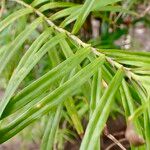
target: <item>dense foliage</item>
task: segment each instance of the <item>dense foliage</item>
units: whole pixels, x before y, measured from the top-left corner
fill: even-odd
[[[115,0],[96,0],[74,1],[70,2],[66,1],[38,0],[30,1],[32,0],[17,0],[9,1],[1,0],[1,7],[0,30],[0,76],[1,88],[5,89],[5,93],[0,102],[0,143],[7,141],[25,129],[29,136],[31,130],[35,129],[33,138],[38,140],[42,138],[40,146],[42,150],[59,149],[63,149],[67,140],[71,142],[77,139],[81,138],[80,150],[91,150],[100,149],[100,137],[107,126],[107,121],[109,117],[116,117],[120,115],[125,118],[127,127],[126,134],[126,138],[130,143],[131,149],[150,150],[150,52],[145,52],[128,50],[124,50],[114,44],[114,41],[118,39],[123,35],[127,34],[129,26],[141,20],[147,25],[149,21],[146,14],[139,14],[133,9],[139,3],[133,0],[129,1]],[[94,32],[92,21],[101,23],[98,27],[100,33]],[[125,149],[123,145],[114,137],[109,136],[120,148]]]

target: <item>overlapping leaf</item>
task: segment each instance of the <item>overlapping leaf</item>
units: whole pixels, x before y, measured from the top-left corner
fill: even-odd
[[[99,57],[101,58],[98,58],[80,71],[74,76],[70,79],[48,95],[36,104],[29,109],[23,114],[7,126],[3,128],[1,128],[0,133],[2,137],[0,140],[0,144],[1,143],[7,140],[16,134],[25,127],[34,121],[50,111],[53,108],[61,102],[63,102],[64,98],[65,97],[71,95],[71,94],[75,89],[83,84],[103,63],[104,61],[104,57]],[[76,82],[78,81],[78,78],[80,78],[80,82]]]

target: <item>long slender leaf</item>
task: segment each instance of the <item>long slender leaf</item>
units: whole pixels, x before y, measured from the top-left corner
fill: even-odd
[[[101,85],[102,80],[101,67],[95,75],[94,75],[93,79],[92,83],[93,81],[92,85],[92,89],[90,90],[92,90],[91,95],[91,105],[90,103],[91,111],[91,116],[94,111],[96,107],[96,106],[98,103],[100,99],[102,92],[101,93],[102,89],[101,90],[102,86],[102,83]]]
[[[73,7],[67,8],[63,10],[59,11],[50,17],[51,20],[54,20],[59,19],[63,17],[65,17],[73,13],[79,9],[81,7],[79,6],[75,6]]]
[[[50,120],[49,118],[48,124],[45,131],[45,138],[43,139],[43,143],[41,149],[44,150],[52,150],[54,141],[55,139],[56,134],[59,123],[61,116],[62,108],[62,104],[60,104],[57,109],[55,115],[51,117],[50,115]],[[49,126],[50,125],[52,126]]]
[[[50,85],[51,84],[62,77],[67,73],[79,63],[89,54],[90,50],[86,48],[87,49],[84,49],[77,54],[71,57],[52,70],[47,73],[36,81],[31,84],[24,89],[12,99],[6,108],[6,110],[3,114],[3,117],[8,115],[11,113],[12,113],[21,108],[33,99],[37,97],[41,94],[47,90]]]
[[[78,9],[74,9],[71,14],[70,16],[66,17],[66,18],[60,25],[60,27],[64,28],[65,27],[69,24],[74,21],[78,18],[79,13],[78,13],[81,8],[79,7]]]
[[[2,21],[0,23],[0,32],[4,29],[10,24],[16,20],[16,19],[20,18],[20,17],[28,14],[33,12],[33,10],[28,8],[23,8],[25,9],[21,9],[17,11],[10,15]]]
[[[120,85],[123,78],[123,72],[122,67],[116,74],[112,80],[110,84],[100,100],[98,104],[98,105],[93,113],[93,114],[89,122],[80,148],[81,150],[88,149],[94,149],[97,142],[97,140],[101,132],[104,127],[106,120],[107,122],[108,114],[109,114],[111,105],[113,102],[114,95],[115,95]]]
[[[102,66],[99,70],[98,68],[98,73],[97,71],[93,78],[92,84],[91,95],[91,100],[90,104],[91,102],[90,107],[91,107],[90,116],[92,116],[92,114],[96,108],[97,105],[101,97],[102,91]],[[96,146],[95,149],[98,150],[100,149],[100,138],[99,138]]]
[[[51,114],[46,117],[49,117],[46,127],[44,133],[42,140],[41,146],[42,147],[40,148],[45,150],[48,142],[48,138],[52,127],[53,121],[55,114],[54,113],[56,112],[51,112]]]
[[[102,7],[112,4],[116,3],[120,1],[123,1],[121,0],[108,0],[102,1],[96,0],[96,2],[94,4],[92,9],[95,10],[97,10]]]
[[[80,27],[81,27],[89,14],[93,6],[96,1],[97,0],[86,0],[81,10],[77,20],[75,23],[75,25],[74,25],[72,33],[75,34],[79,31]]]
[[[43,12],[44,11],[50,9],[58,8],[71,7],[75,5],[74,3],[68,2],[52,2],[48,3],[44,5],[42,5],[39,9],[39,11]]]
[[[83,134],[83,129],[79,116],[77,112],[72,98],[68,98],[64,103],[65,103],[65,105],[70,117],[71,117],[72,120],[75,128],[80,136]]]
[[[30,25],[21,33],[20,33],[8,48],[10,50],[11,48],[11,51],[7,51],[7,53],[4,53],[4,54],[1,59],[0,62],[1,66],[0,67],[0,75],[8,63],[16,53],[19,49],[20,47],[26,39],[33,31],[33,29],[34,31],[36,27],[42,22],[42,18],[39,18],[37,19]]]
[[[38,118],[49,112],[49,111],[65,99],[63,98],[70,95],[75,89],[83,84],[87,79],[93,75],[98,68],[99,67],[103,64],[104,60],[104,56],[100,56],[102,57],[98,58],[80,71],[71,79],[70,79],[62,85],[47,96],[38,103],[33,107],[29,109],[22,115],[7,126],[3,128],[0,129],[0,133],[2,138],[0,139],[0,143],[1,143],[7,140],[16,134],[28,125],[34,121]],[[80,77],[80,82],[77,82],[79,77]]]
[[[43,56],[44,56],[50,47],[52,47],[59,42],[59,38],[60,39],[62,35],[58,35],[60,36],[57,36],[53,38],[45,44],[43,46],[37,53],[33,55],[30,59],[26,64],[28,65],[23,67],[22,67],[20,72],[12,79],[6,91],[6,94],[5,94],[0,106],[1,110],[0,112],[0,116],[2,115],[3,111],[11,98],[13,95],[18,86],[25,77],[37,63],[41,58]]]

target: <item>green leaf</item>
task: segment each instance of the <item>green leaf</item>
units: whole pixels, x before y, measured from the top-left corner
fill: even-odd
[[[30,4],[34,7],[37,6],[43,3],[49,2],[49,0],[35,0]]]
[[[19,71],[23,70],[22,68],[26,66],[26,64],[30,64],[31,63],[30,59],[38,52],[42,45],[42,44],[48,40],[48,37],[50,37],[51,31],[51,29],[48,29],[44,31],[32,44],[29,48],[27,52],[24,54],[19,63],[16,69],[15,70],[14,74],[12,75],[12,79],[14,75],[15,77],[16,75]]]
[[[91,116],[94,111],[96,107],[96,106],[98,103],[100,99],[102,92],[102,72],[100,67],[99,69],[93,77],[92,83],[91,94],[90,106],[91,112],[90,114]]]
[[[148,96],[144,89],[137,83],[134,81],[132,81],[132,83],[139,96],[141,100],[141,102],[142,104],[147,104],[147,105],[147,109],[141,112],[145,113],[144,114],[144,130],[146,142],[146,148],[149,149],[150,147],[150,127],[149,129],[150,123],[150,105],[149,105],[146,103],[149,103],[150,102],[148,98]]]
[[[70,16],[66,17],[64,21],[61,22],[60,27],[64,28],[65,27],[69,24],[74,21],[78,18],[79,12],[81,10],[80,6],[78,9],[74,9],[72,12]]]
[[[78,64],[89,54],[90,50],[86,48],[87,49],[83,49],[76,54],[69,58],[58,66],[53,69],[34,82],[25,88],[11,100],[3,114],[2,118],[5,116],[9,115],[9,114],[14,112],[21,108],[25,105],[44,92],[49,88],[51,84],[61,78],[66,74]],[[9,94],[8,92],[8,97],[12,97]],[[45,47],[41,49],[43,50],[44,49],[45,51]],[[17,82],[16,79],[15,82]]]
[[[4,29],[10,24],[12,23],[17,19],[25,15],[32,13],[34,11],[30,8],[23,8],[25,9],[21,9],[13,13],[6,18],[0,22],[0,32]]]
[[[123,88],[121,87],[120,89],[120,93],[122,101],[123,106],[125,113],[126,121],[127,119],[127,117],[130,116],[130,112],[126,98]]]
[[[128,64],[131,65],[140,66],[144,66],[144,67],[149,65],[150,63],[150,54],[146,52],[132,52],[124,50],[100,50],[100,51],[108,56],[110,56],[114,58],[116,60],[122,63]]]
[[[57,66],[60,62],[60,59],[57,53],[58,53],[58,49],[55,47],[54,47],[48,51],[48,56],[49,54],[50,61],[52,65],[52,67],[53,67]]]
[[[49,117],[48,123],[46,127],[46,129],[44,133],[44,138],[43,136],[41,148],[43,150],[52,150],[56,134],[57,130],[58,126],[59,128],[59,123],[61,118],[62,112],[62,104],[60,104],[57,109],[55,113],[55,115],[51,114],[50,115],[50,119]]]
[[[85,149],[89,150],[94,149],[96,144],[97,144],[97,141],[106,122],[109,114],[110,113],[110,109],[113,103],[114,97],[118,89],[121,84],[123,77],[123,72],[122,68],[118,70],[116,74],[113,78],[108,87],[101,98],[98,104],[98,105],[94,111],[92,117],[91,117],[89,122],[87,126],[85,134],[81,144],[80,150],[85,150]]]
[[[20,33],[8,48],[10,50],[11,48],[11,51],[5,50],[8,52],[5,52],[0,61],[0,74],[1,74],[3,70],[4,70],[6,66],[13,57],[17,52],[21,46],[27,38],[35,29],[42,21],[42,18],[37,18],[39,19],[36,19],[33,23],[26,27],[24,31]]]
[[[76,22],[75,23],[74,27],[73,28],[72,33],[75,34],[78,32],[85,21],[87,17],[92,9],[93,6],[96,1],[97,0],[86,0],[80,12]]]
[[[91,92],[90,108],[90,117],[91,117],[94,111],[95,110],[98,103],[101,97],[102,91],[102,67],[98,69],[98,70],[93,77]],[[100,138],[99,138],[96,145],[95,149],[98,150],[100,149]]]
[[[50,18],[52,20],[61,19],[59,18],[65,17],[73,13],[78,10],[79,10],[80,6],[72,6],[74,7],[67,8],[57,12],[58,13],[53,14]]]
[[[7,53],[7,51],[9,51],[10,44],[6,44],[8,45],[5,45],[0,48],[0,60],[2,58],[5,53]]]
[[[135,51],[134,52],[125,50],[111,49],[100,49],[99,51],[108,55],[109,56],[119,57],[134,56],[141,56],[145,58],[149,58],[150,57],[150,53],[149,52]]]
[[[73,52],[68,44],[68,43],[65,39],[61,39],[63,40],[60,40],[60,45],[64,54],[67,59],[68,57],[73,55]],[[90,98],[90,81],[87,81],[83,86],[83,92],[88,99]],[[81,70],[82,68],[79,64],[77,67],[77,70]],[[81,49],[77,49],[77,51],[79,50]]]
[[[132,121],[136,119],[143,113],[144,113],[144,110],[146,110],[148,106],[149,104],[150,106],[149,101],[147,101],[147,102],[142,104],[141,106],[137,108],[131,116],[129,116],[129,121]]]
[[[21,69],[18,73],[14,74],[11,79],[6,90],[4,97],[1,103],[0,104],[0,109],[1,107],[0,114],[0,118],[6,106],[10,100],[17,88],[21,82],[27,75],[37,63],[44,55],[45,54],[47,53],[48,49],[56,45],[59,41],[59,39],[64,37],[64,35],[62,34],[59,35],[53,38],[43,45],[41,49],[36,53],[32,55],[31,54],[29,58],[28,56],[28,59],[26,63]]]
[[[73,55],[73,52],[69,45],[65,39],[62,39],[62,41],[61,39],[59,43],[63,53],[64,53],[65,57],[68,58]]]
[[[96,150],[100,149],[100,135],[109,116],[114,116],[118,113],[124,116],[127,122],[131,119],[134,126],[133,132],[138,138],[138,134],[145,138],[145,144],[141,147],[135,148],[129,138],[131,150],[140,149],[138,150],[150,149],[150,107],[148,102],[150,99],[150,53],[146,52],[140,52],[112,49],[108,50],[102,49],[98,50],[97,47],[111,47],[115,38],[107,38],[100,44],[100,38],[96,39],[92,39],[87,44],[79,39],[80,37],[86,40],[86,32],[84,37],[82,31],[78,37],[73,35],[77,33],[82,27],[88,17],[100,18],[102,21],[102,31],[106,21],[107,27],[111,24],[117,26],[117,20],[123,14],[121,22],[124,20],[125,14],[129,14],[139,16],[137,13],[130,10],[131,6],[136,0],[131,1],[113,0],[90,0],[78,1],[78,3],[52,0],[15,0],[11,3],[6,3],[2,0],[0,27],[0,80],[2,84],[0,88],[6,88],[3,99],[0,102],[0,137],[0,143],[3,143],[18,133],[26,127],[35,121],[38,123],[34,125],[36,135],[45,129],[41,147],[48,150],[54,148],[63,149],[66,141],[74,142],[74,138],[78,138],[77,132],[81,138],[81,149],[86,150]],[[82,119],[89,121],[83,140],[82,138],[83,132]],[[120,12],[116,18],[110,17],[114,12]],[[30,126],[25,132],[29,132],[34,126]],[[32,135],[35,140],[39,137]],[[43,118],[48,119],[44,123]],[[120,36],[120,32],[118,32],[117,36]],[[72,34],[70,32],[73,26]],[[86,47],[91,43],[91,46]],[[125,78],[122,77],[125,73]]]
[[[135,104],[134,101],[130,92],[130,90],[126,81],[124,80],[123,79],[122,86],[124,93],[124,97],[127,103],[128,107],[128,108],[130,115],[134,114],[136,106],[135,108]],[[143,135],[142,128],[142,124],[141,126],[140,120],[135,120],[134,123],[135,129],[137,133],[138,134]]]
[[[82,10],[81,8],[79,15],[78,13],[78,17],[73,28],[72,33],[75,34],[78,32],[85,21],[90,12],[94,10],[95,12],[95,10],[99,10],[99,8],[106,6],[110,4],[113,4],[119,1],[122,1],[120,0],[107,0],[103,1],[95,0],[86,0],[82,7]]]
[[[98,9],[108,5],[116,3],[120,1],[123,1],[121,0],[105,0],[99,1],[101,0],[96,0],[94,4],[92,9],[95,10],[100,10]]]
[[[93,10],[94,11],[104,11],[117,12],[123,12],[124,13],[133,15],[137,16],[139,15],[135,12],[131,11],[127,9],[125,9],[121,6],[103,6],[105,7],[101,7]]]
[[[4,126],[6,127],[0,129],[0,133],[2,138],[0,139],[0,143],[2,143],[10,138],[16,134],[28,125],[45,114],[49,112],[53,108],[57,105],[64,101],[64,97],[65,98],[71,95],[71,93],[85,82],[86,82],[87,79],[93,75],[98,68],[99,67],[103,64],[104,60],[104,56],[100,56],[102,57],[98,58],[91,63],[85,67],[74,76],[55,90],[48,95],[35,105],[33,106],[20,116],[7,126]],[[80,82],[78,82],[78,80],[80,77]]]
[[[46,150],[47,145],[49,141],[49,136],[51,132],[51,127],[52,129],[53,121],[55,116],[55,112],[56,111],[52,112],[47,116],[48,118],[48,122],[47,122],[43,137],[42,138],[41,149]]]
[[[131,95],[127,84],[125,80],[123,80],[122,85],[126,99],[129,109],[129,113],[132,114],[134,111],[135,107],[133,103],[133,100]]]
[[[46,10],[58,8],[71,7],[75,5],[74,3],[68,2],[52,2],[48,3],[44,5],[41,6],[38,10],[42,12]]]
[[[82,136],[83,132],[83,128],[78,114],[77,112],[72,98],[69,98],[64,102],[69,115],[71,118],[73,122],[74,127],[77,131],[80,136]]]

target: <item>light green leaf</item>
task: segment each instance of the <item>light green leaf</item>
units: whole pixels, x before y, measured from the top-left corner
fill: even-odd
[[[47,122],[43,137],[42,138],[41,149],[46,150],[47,144],[49,140],[48,137],[49,139],[49,134],[50,134],[53,123],[53,120],[55,116],[55,112],[56,111],[52,112],[47,116],[48,118],[48,122]]]
[[[73,13],[78,10],[79,10],[80,6],[76,6],[68,8],[67,8],[57,12],[58,13],[53,14],[50,18],[52,20],[61,19],[59,18],[65,17]]]
[[[93,10],[94,11],[104,11],[117,12],[123,12],[124,13],[133,15],[137,16],[139,15],[135,12],[131,11],[127,9],[125,9],[121,6],[103,6],[105,7],[101,7]]]
[[[44,5],[42,5],[39,9],[39,11],[43,12],[43,11],[51,9],[59,8],[70,7],[74,6],[76,4],[69,2],[52,2],[48,3]]]
[[[91,117],[94,111],[95,110],[98,103],[101,97],[102,91],[102,67],[98,69],[98,70],[93,77],[92,84],[91,93],[90,108],[90,117]],[[100,138],[99,138],[96,145],[95,150],[99,150],[100,148]]]
[[[64,102],[69,115],[71,117],[74,127],[77,131],[80,136],[82,136],[83,132],[83,128],[78,114],[77,112],[72,98],[69,98]]]
[[[92,83],[91,94],[90,107],[91,111],[90,112],[90,117],[96,108],[96,104],[97,105],[100,99],[102,92],[102,72],[100,67],[99,69],[93,77]]]
[[[94,4],[92,9],[95,10],[100,10],[98,9],[108,5],[116,3],[120,1],[123,1],[121,0],[103,0],[99,1],[101,0],[96,0]]]
[[[60,27],[64,28],[65,27],[69,24],[74,21],[78,18],[79,12],[80,11],[82,7],[77,8],[79,9],[74,9],[71,14],[70,16],[66,17],[64,21],[62,21],[62,24],[61,22]]]
[[[102,57],[98,58],[94,61],[88,65],[80,71],[74,76],[58,88],[52,92],[39,102],[35,105],[33,106],[11,123],[3,128],[0,129],[0,133],[2,138],[0,139],[0,143],[2,143],[10,138],[16,134],[28,125],[45,114],[49,112],[53,108],[61,102],[63,102],[65,97],[70,96],[73,91],[84,83],[87,79],[93,75],[98,68],[99,67],[103,64],[104,60],[104,56],[100,56]],[[80,77],[80,82],[78,82],[78,80]]]
[[[92,9],[93,6],[96,1],[97,0],[86,0],[80,12],[76,22],[75,23],[74,27],[73,28],[72,33],[75,34],[78,32],[85,21],[87,17]]]
[[[27,38],[35,29],[42,21],[42,18],[39,18],[37,19],[31,24],[25,28],[25,30],[20,33],[8,48],[9,50],[10,51],[6,50],[6,51],[2,57],[0,61],[0,74],[1,74],[3,70],[4,70],[6,66],[13,57],[17,52],[21,46]],[[11,48],[11,52],[10,50]]]
[[[97,141],[106,122],[109,114],[110,113],[110,109],[114,99],[114,95],[115,95],[118,89],[121,84],[123,77],[123,72],[122,68],[118,70],[115,76],[114,76],[107,89],[104,93],[99,102],[98,105],[94,111],[92,117],[91,117],[89,122],[87,126],[85,134],[81,144],[80,150],[85,150],[85,149],[89,150],[94,149],[96,144],[97,144]]]
[[[57,109],[54,115],[52,114],[54,113],[50,114],[50,119],[49,117],[48,123],[46,127],[46,129],[44,133],[44,138],[43,136],[41,148],[43,150],[52,150],[53,148],[53,146],[57,130],[58,126],[59,128],[59,123],[61,118],[62,112],[62,106],[64,105],[60,104]]]
[[[49,2],[49,0],[35,0],[30,4],[34,7],[46,2]]]
[[[0,22],[0,32],[7,27],[7,26],[13,22],[17,19],[25,15],[29,14],[33,12],[33,10],[28,8],[23,8],[25,9],[21,9],[13,13],[6,18]]]
[[[9,114],[14,112],[21,108],[25,105],[44,92],[49,88],[51,84],[61,78],[66,74],[78,64],[89,54],[90,50],[86,48],[87,49],[82,49],[80,52],[73,56],[68,59],[62,63],[58,66],[53,69],[37,80],[28,86],[16,95],[10,102],[6,108],[6,109],[4,112],[2,117],[9,115]],[[8,92],[8,96],[9,98],[11,97]]]
[[[36,53],[32,55],[31,54],[29,58],[28,56],[28,59],[24,66],[22,66],[21,70],[13,76],[12,77],[9,83],[7,88],[3,99],[0,106],[1,109],[0,114],[0,118],[1,116],[3,112],[3,111],[11,98],[19,85],[21,82],[27,75],[37,63],[44,55],[45,54],[49,51],[47,50],[52,47],[58,43],[60,38],[64,38],[64,35],[62,34],[59,35],[53,38],[43,45],[41,49]]]

